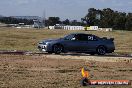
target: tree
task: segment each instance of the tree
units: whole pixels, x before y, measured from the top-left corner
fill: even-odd
[[[96,14],[96,9],[92,8],[88,9],[88,14],[84,17],[84,21],[86,21],[87,25],[90,25],[88,26],[92,25],[91,26],[94,25],[94,21],[96,17],[95,18]]]
[[[67,19],[61,22],[66,25],[70,25],[70,23],[69,19]]]
[[[97,10],[93,8],[89,8],[91,9],[88,9],[88,12],[84,18],[81,18],[82,22],[82,23],[86,23],[88,27],[89,26],[98,26],[104,28],[102,27],[106,28],[110,28],[108,27],[120,30],[132,30],[132,13],[130,13],[126,14],[125,12],[121,12],[115,11],[109,8],[108,8],[101,10]]]
[[[126,18],[126,13],[118,12],[116,12],[115,15],[113,28],[116,29],[118,29],[125,30]]]
[[[72,20],[70,23],[71,26],[81,26],[82,24],[83,23],[76,21],[78,20]]]
[[[126,18],[125,28],[128,30],[132,31],[132,13],[128,13],[127,17]]]
[[[88,9],[88,11],[87,15],[83,18],[81,18],[82,22],[82,23],[86,23],[88,27],[89,26],[93,26],[96,25],[100,26],[101,12],[100,10],[97,10],[93,8],[89,8],[91,9]]]
[[[112,9],[108,8],[104,9],[101,11],[102,15],[101,13],[102,16],[100,21],[101,27],[107,27],[108,28],[113,26],[114,15],[114,11]]]
[[[27,25],[29,25],[33,24],[33,20],[23,19],[14,18],[10,17],[2,17],[0,20],[0,22],[7,24],[16,24],[23,23]]]
[[[61,23],[60,20],[60,18],[58,17],[49,17],[48,20],[48,24],[49,26],[53,26],[57,24]]]

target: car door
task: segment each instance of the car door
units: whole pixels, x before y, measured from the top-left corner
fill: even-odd
[[[73,35],[69,35],[64,38],[63,44],[66,50],[71,51],[76,51],[76,46],[78,46],[78,43],[76,43],[77,41],[75,39],[75,34],[71,34]]]
[[[95,53],[96,49],[97,45],[98,47],[99,42],[97,37],[93,35],[87,35],[88,39],[87,45],[86,48],[87,46],[87,51],[94,51]]]
[[[83,52],[87,51],[87,46],[88,38],[86,34],[79,34],[75,37],[78,37],[76,39],[77,43],[77,47],[76,45],[77,51]]]
[[[70,36],[68,40],[67,38],[65,41],[65,45],[64,43],[66,49],[70,51],[74,51],[79,52],[87,50],[86,49],[86,47],[85,47],[87,43],[86,44],[87,39],[85,39],[86,37],[84,39],[84,35],[82,34],[75,34],[74,36]]]

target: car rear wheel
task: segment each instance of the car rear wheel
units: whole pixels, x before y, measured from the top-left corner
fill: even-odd
[[[62,53],[63,49],[63,46],[61,45],[54,45],[53,47],[53,51],[55,54],[59,54]]]
[[[91,52],[90,55],[95,55],[95,53],[93,52]]]
[[[98,50],[96,51],[98,55],[105,55],[106,53],[106,48],[104,46],[100,46],[96,49]]]

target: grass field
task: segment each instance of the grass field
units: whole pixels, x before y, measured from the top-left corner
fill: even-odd
[[[84,56],[80,54],[80,55],[75,54],[71,55],[65,54],[60,55],[60,59],[59,56],[51,54],[48,58],[48,54],[32,55],[14,55],[0,54],[0,88],[85,88],[80,85],[80,81],[82,78],[81,73],[81,69],[82,67],[86,67],[89,69],[90,73],[90,79],[95,80],[95,79],[102,80],[132,80],[132,60],[131,56],[128,61],[126,58],[128,57],[118,57],[100,56],[96,56],[86,55]],[[26,29],[4,28],[0,28],[0,50],[19,50],[34,51],[38,51],[37,48],[37,43],[43,39],[55,38],[59,38],[64,36],[65,35],[70,33],[81,32],[94,34],[101,37],[105,36],[110,38],[111,37],[115,38],[116,51],[114,52],[127,53],[132,53],[132,32],[128,31],[115,31],[111,32],[87,31],[77,31],[59,30],[31,29]],[[88,88],[132,88],[132,85],[120,86],[114,86],[110,85],[112,86],[97,86],[85,87]],[[114,62],[110,62],[110,58],[112,61]],[[104,61],[107,59],[106,63]],[[68,59],[65,58],[67,57]]]
[[[94,34],[101,37],[105,36],[106,37],[111,37],[115,38],[114,42],[115,42],[116,49],[115,52],[126,53],[132,53],[132,32],[130,31],[115,31],[109,32],[93,31],[83,31],[71,30],[73,31],[65,30],[50,30],[40,29],[42,30],[36,29],[23,29],[7,28],[0,28],[0,50],[21,50],[34,51],[38,51],[37,48],[37,43],[42,40],[44,39],[55,38],[63,37],[65,35],[71,33],[81,32],[85,33],[89,33]]]

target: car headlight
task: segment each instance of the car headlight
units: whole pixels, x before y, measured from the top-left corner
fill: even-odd
[[[39,42],[38,44],[43,44],[43,42]]]

